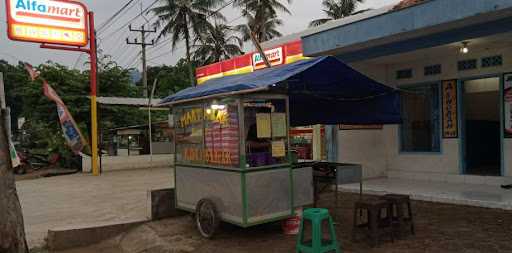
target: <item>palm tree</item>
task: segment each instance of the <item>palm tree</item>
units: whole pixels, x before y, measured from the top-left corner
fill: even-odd
[[[246,41],[250,40],[250,32],[254,33],[257,41],[262,42],[281,36],[281,32],[277,31],[277,27],[283,24],[282,20],[278,18],[278,12],[283,12],[288,14],[292,14],[287,7],[279,0],[236,0],[234,3],[234,7],[241,9],[242,14],[247,20],[247,24],[239,25],[235,28],[240,31],[242,35],[242,39]],[[287,3],[291,3],[293,0],[286,0]]]
[[[291,13],[287,7],[278,0],[235,0],[233,4],[233,6],[242,10],[242,14],[245,15],[250,12],[254,12],[259,9],[265,9],[271,13],[273,15],[277,15],[277,11],[280,11],[288,14],[292,14]],[[289,5],[292,1],[293,0],[286,0],[286,1]]]
[[[204,65],[229,59],[235,56],[243,54],[241,48],[243,44],[242,40],[234,34],[234,29],[228,25],[222,24],[217,24],[213,25],[209,24],[208,31],[205,35],[198,38],[197,39],[198,44],[194,48],[193,60],[201,65]]]
[[[262,42],[270,40],[274,38],[282,36],[282,34],[277,30],[277,26],[281,26],[283,22],[275,16],[270,14],[270,13],[262,10],[255,13],[247,13],[246,17],[247,21],[247,24],[238,25],[234,28],[241,33],[243,41],[247,41],[251,39],[250,33],[253,33],[257,42]]]
[[[154,25],[160,30],[157,41],[164,37],[170,35],[172,50],[175,50],[178,43],[184,40],[186,51],[186,56],[189,67],[189,76],[191,84],[195,85],[194,69],[191,59],[191,49],[193,40],[205,33],[208,26],[208,18],[219,20],[225,20],[224,16],[213,9],[223,4],[224,0],[161,0],[163,4],[151,10],[158,18]]]
[[[323,18],[314,20],[308,26],[313,27],[321,25],[329,21],[343,18],[349,16],[361,13],[370,10],[368,9],[363,10],[356,12],[354,11],[358,8],[358,4],[364,2],[364,0],[323,0],[322,4],[324,8],[323,11],[327,16],[327,18]]]

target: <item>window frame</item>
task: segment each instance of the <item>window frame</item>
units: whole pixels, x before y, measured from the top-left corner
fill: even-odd
[[[229,96],[206,99],[188,103],[185,103],[173,106],[172,112],[173,114],[173,121],[175,129],[174,144],[175,152],[176,154],[178,149],[177,136],[177,128],[179,119],[176,115],[176,111],[188,108],[200,107],[204,110],[206,105],[210,103],[213,100],[234,99],[238,106],[239,128],[239,136],[240,140],[239,153],[239,167],[233,167],[210,165],[206,163],[201,164],[197,164],[180,161],[176,158],[175,161],[175,166],[206,168],[224,171],[260,171],[290,166],[292,162],[290,150],[290,137],[289,133],[290,127],[289,108],[290,110],[289,101],[289,96],[282,94],[254,93],[256,94],[251,94],[239,96]],[[246,143],[245,138],[242,138],[245,132],[245,122],[241,121],[244,119],[244,110],[243,105],[245,101],[250,101],[255,99],[281,99],[285,100],[286,110],[286,122],[287,126],[286,147],[287,152],[286,157],[287,162],[278,164],[258,167],[246,167],[246,148],[245,150]],[[203,118],[203,131],[205,122]],[[205,146],[204,141],[203,141],[203,150]],[[205,136],[203,132],[203,140]]]
[[[238,162],[236,166],[226,166],[222,165],[208,164],[205,159],[200,163],[188,162],[182,159],[179,160],[177,156],[179,143],[178,142],[178,125],[179,117],[176,116],[178,111],[194,108],[201,108],[203,111],[203,116],[206,110],[206,109],[213,101],[227,99],[227,97],[222,97],[214,99],[207,99],[196,102],[178,105],[173,108],[175,136],[174,139],[174,144],[176,157],[175,160],[175,164],[179,166],[206,168],[234,171],[240,171],[242,163],[240,149],[239,152]],[[206,148],[206,121],[203,117],[201,121],[202,129],[202,138],[201,149],[203,153]],[[240,97],[233,97],[233,104],[236,104],[238,116],[240,116]],[[240,131],[240,122],[239,120],[238,125]]]
[[[428,151],[422,150],[424,151],[404,150],[403,139],[404,138],[403,131],[403,124],[400,124],[398,128],[398,153],[401,154],[422,155],[420,154],[429,155],[438,155],[443,154],[442,121],[442,88],[441,81],[436,82],[430,82],[413,84],[401,85],[400,84],[399,89],[405,90],[423,87],[430,87],[437,86],[437,108],[438,106],[437,115],[437,133],[435,137],[433,135],[432,142],[437,140],[439,144],[439,148],[435,150]],[[401,112],[403,105],[401,100]],[[431,116],[435,116],[433,111]],[[404,117],[401,118],[404,119]]]
[[[286,141],[285,145],[286,149],[286,162],[272,165],[261,166],[257,167],[248,167],[244,164],[241,166],[247,171],[255,171],[276,168],[284,167],[288,166],[292,163],[290,145],[290,135],[289,133],[290,129],[290,125],[289,108],[290,110],[289,101],[289,97],[285,95],[275,94],[252,94],[244,96],[240,100],[240,106],[243,118],[245,118],[244,102],[249,102],[256,99],[260,99],[271,100],[273,99],[280,100],[280,99],[285,100],[286,112],[286,132],[287,136],[285,137]],[[245,159],[247,159],[246,148],[246,142],[245,138],[241,138],[241,152],[243,152]],[[244,121],[242,124],[241,131],[245,131],[246,126]]]

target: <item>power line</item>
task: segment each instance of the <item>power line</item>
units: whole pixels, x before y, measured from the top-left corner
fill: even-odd
[[[104,29],[108,29],[110,26],[108,26],[109,24],[111,25],[111,22],[113,22],[115,18],[119,16],[126,8],[132,4],[135,0],[129,0],[124,6],[115,13],[108,19],[102,24],[101,24],[97,30],[98,34],[99,33]],[[131,8],[136,5],[133,5]]]
[[[173,38],[171,36],[170,38],[155,44],[155,46],[159,44],[161,44],[157,47],[150,48],[148,51],[153,50],[157,50],[161,48],[166,45],[165,42],[169,41]],[[154,60],[170,54],[174,51],[170,51],[170,52],[163,53],[148,59],[148,61]],[[229,24],[238,20],[244,17],[244,15],[240,15],[240,16],[229,21],[225,24]],[[182,46],[175,49],[173,50],[175,51],[180,50],[184,48],[184,46]],[[161,43],[165,43],[163,44]]]
[[[128,64],[130,65],[126,65],[129,66],[129,68],[132,68],[136,66],[140,63],[141,59],[139,56],[141,55],[141,53],[139,50],[138,54],[137,54],[131,59],[130,60],[127,64]],[[128,63],[132,62],[131,64]]]
[[[144,12],[146,12],[156,4],[156,3],[161,0],[156,0],[153,2],[148,6],[140,13],[121,26],[116,29],[113,33],[110,33],[104,37],[102,38],[105,39],[106,39],[113,35],[122,30],[131,23],[139,17],[143,15]]]
[[[206,16],[206,20],[207,19],[211,17],[217,13],[224,9],[230,5],[234,3],[235,0],[232,0],[220,7],[216,10],[210,13]],[[155,50],[162,48],[162,47],[166,45],[164,44],[172,39],[172,37],[170,37],[162,41],[156,43],[155,46],[159,46],[155,48],[155,47],[149,49],[148,51]],[[151,58],[148,60],[152,60],[160,58],[166,55],[168,55],[172,53],[172,51],[175,51],[183,48],[184,47],[179,47],[181,48],[174,49],[169,52],[164,53]],[[232,20],[225,24],[228,24],[237,20],[244,16],[242,15]]]
[[[118,60],[117,62],[123,66],[128,64],[129,63],[134,62],[132,61],[131,61],[124,63],[124,61],[130,59],[130,58],[134,58],[138,57],[140,52],[139,51],[127,50],[126,51],[124,51],[128,53],[122,55]],[[136,56],[135,57],[133,53],[135,53]]]
[[[73,66],[73,69],[76,69],[78,65],[78,64],[80,61],[84,53],[80,53],[75,62]]]
[[[218,13],[222,10],[229,6],[229,5],[233,4],[235,0],[231,0],[231,1],[218,8],[218,9],[208,14],[205,18],[207,19]],[[168,38],[162,41],[156,41],[158,42],[154,45],[156,46],[162,43],[164,43],[169,41],[173,38],[171,37],[172,38]],[[231,21],[227,23],[228,25]],[[238,17],[237,19],[239,19]]]
[[[114,23],[112,23],[116,17],[118,17],[130,4],[136,0],[129,0],[122,8],[115,13],[108,19],[102,24],[100,25],[98,29],[97,28],[98,33],[102,31],[103,29],[107,29]],[[73,69],[76,69],[83,55],[83,53],[80,53],[75,62],[73,66]],[[134,5],[131,6],[127,11],[133,7]],[[104,28],[108,25],[110,25],[106,28]]]
[[[132,27],[130,24],[129,29],[132,32],[139,32],[141,35],[141,42],[137,42],[137,38],[136,37],[134,41],[130,41],[127,37],[126,42],[126,44],[131,45],[137,45],[141,46],[142,54],[142,59],[143,79],[144,93],[144,97],[148,96],[147,72],[146,53],[146,46],[150,46],[154,45],[154,40],[153,40],[149,43],[146,42],[146,34],[151,33],[156,33],[156,29],[148,30],[146,30],[144,25],[142,25],[140,29],[132,29]]]
[[[131,66],[138,62],[140,59],[141,52],[140,51],[136,51],[138,52],[132,57],[130,59],[129,57],[127,62],[122,65],[126,66]]]

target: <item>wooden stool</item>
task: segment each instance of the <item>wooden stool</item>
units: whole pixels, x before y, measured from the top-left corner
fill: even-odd
[[[390,206],[388,202],[384,200],[360,200],[355,203],[354,216],[353,235],[353,239],[356,240],[356,233],[359,231],[364,232],[371,240],[374,247],[378,244],[380,236],[383,233],[389,234],[390,238],[394,243],[394,236],[392,232],[392,228],[391,224],[392,218],[391,213]],[[364,223],[361,213],[366,213],[367,220]],[[382,217],[383,211],[386,215],[384,218]]]
[[[388,194],[383,196],[382,195],[382,199],[388,202],[389,204],[392,216],[392,221],[393,227],[395,227],[398,233],[402,235],[403,228],[409,228],[412,235],[415,235],[415,229],[413,215],[412,213],[410,197],[408,195],[392,194]]]

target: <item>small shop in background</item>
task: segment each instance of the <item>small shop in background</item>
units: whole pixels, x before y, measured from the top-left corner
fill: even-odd
[[[150,145],[148,134],[148,125],[137,125],[135,126],[131,126],[113,129],[111,129],[109,134],[103,140],[102,146],[104,151],[103,152],[111,156],[128,156],[145,155],[150,153],[149,145]],[[173,154],[173,146],[171,142],[173,134],[173,129],[169,125],[167,121],[157,122],[152,125],[152,140],[153,154]]]
[[[318,160],[327,160],[326,144],[325,131],[325,126],[317,126],[320,130],[320,136],[314,134],[314,126],[308,126],[306,127],[301,127],[291,128],[290,131],[291,146],[292,150],[296,152],[297,158],[300,160],[314,160],[314,151],[315,135],[319,140],[319,145],[318,146],[321,159]]]

